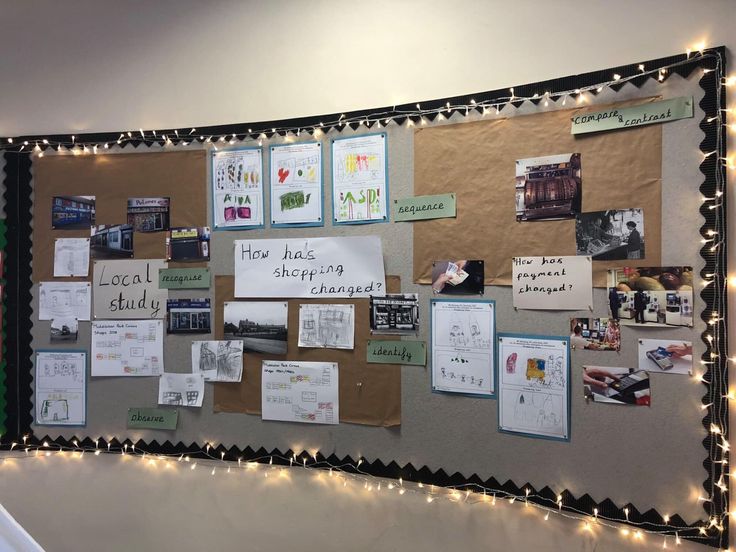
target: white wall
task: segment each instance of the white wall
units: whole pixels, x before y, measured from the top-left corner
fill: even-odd
[[[73,0],[61,3],[55,0],[0,1],[0,136],[34,133],[104,131],[182,127],[287,118],[417,101],[517,85],[680,53],[695,43],[735,45],[736,9],[732,0],[619,0],[614,3],[602,1],[539,0],[369,0],[355,3],[336,0]]]
[[[674,54],[700,42],[736,48],[736,7],[732,0],[621,0],[614,2],[458,0],[452,1],[323,1],[69,0],[0,0],[0,136],[37,133],[105,131],[195,126],[287,118],[422,100],[510,86]],[[440,550],[448,547],[557,550],[641,550],[662,542],[633,543],[605,530],[594,537],[579,534],[577,525],[554,519],[547,525],[509,508],[499,515],[449,504],[432,510],[392,499],[339,498],[295,477],[286,490],[254,485],[242,477],[238,485],[204,473],[142,476],[137,468],[102,458],[80,463],[22,463],[0,477],[0,501],[49,550],[99,549],[105,538],[138,549],[199,549],[251,544],[253,550],[277,544],[285,548]]]

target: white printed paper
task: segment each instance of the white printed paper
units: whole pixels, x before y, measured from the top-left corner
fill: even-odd
[[[174,373],[163,373],[160,378],[159,383],[158,404],[162,405],[194,407],[201,407],[203,402],[204,392],[204,376],[200,374]]]
[[[191,346],[192,372],[196,374],[201,373],[206,381],[229,382],[240,382],[242,377],[243,363],[243,342],[239,340],[221,340],[219,341],[193,341]]]
[[[274,225],[278,224],[313,223],[320,226],[323,222],[322,203],[322,154],[320,142],[308,142],[271,147],[270,177],[271,201],[271,221]]]
[[[90,320],[91,294],[91,287],[89,282],[39,282],[39,320],[51,320],[57,318],[73,318],[86,321]]]
[[[298,347],[313,347],[343,349],[354,349],[354,305],[332,304],[301,304],[299,312],[299,326]]]
[[[166,301],[168,297],[168,289],[159,289],[158,282],[159,270],[167,268],[167,263],[161,259],[146,259],[144,260],[102,260],[94,262],[93,278],[94,300],[94,315],[96,319],[129,319],[162,318],[166,316]]]
[[[589,256],[541,256],[537,257],[514,257],[513,262],[513,307],[523,309],[558,310],[579,310],[592,308],[592,262]]]
[[[569,344],[567,339],[547,336],[520,336],[513,334],[498,334],[499,393],[499,430],[565,440],[569,438]]]
[[[58,238],[55,240],[54,257],[54,277],[86,277],[89,273],[90,245],[90,238]]]
[[[385,294],[385,278],[381,242],[378,236],[350,237],[238,240],[234,241],[235,297],[266,297],[273,298],[302,297],[313,298],[336,297],[356,298]]]
[[[264,221],[263,200],[263,184],[262,153],[260,148],[248,148],[235,150],[214,152],[212,159],[212,194],[214,206],[214,228],[242,228],[262,226]]]
[[[431,305],[432,390],[486,396],[492,396],[495,392],[493,347],[495,331],[495,302],[488,300],[432,300]]]
[[[40,425],[67,425],[82,426],[86,424],[86,371],[87,353],[83,351],[38,351],[36,357],[35,389],[36,423]]]
[[[92,376],[157,376],[163,371],[163,320],[121,320],[119,321],[93,321],[91,346],[92,356]]]
[[[332,140],[333,213],[335,222],[381,222],[387,220],[388,188],[387,169],[387,137],[385,133]]]
[[[338,363],[320,362],[262,361],[262,419],[306,423],[339,424],[339,396]]]

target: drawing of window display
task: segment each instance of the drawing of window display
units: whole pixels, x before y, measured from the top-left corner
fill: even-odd
[[[247,148],[235,150],[212,152],[212,190],[215,228],[232,228],[259,227],[263,225],[263,197],[262,152],[260,148]]]
[[[492,396],[495,390],[494,373],[493,337],[495,332],[495,302],[488,300],[446,300],[436,299],[431,302],[432,354],[432,390],[436,391],[488,396]]]
[[[354,305],[350,304],[346,305],[338,304],[321,305],[301,304],[299,313],[300,325],[298,347],[317,347],[343,349],[354,349]]]
[[[387,136],[383,133],[332,140],[333,213],[335,223],[383,222],[388,220],[387,207],[388,203],[387,150]]]

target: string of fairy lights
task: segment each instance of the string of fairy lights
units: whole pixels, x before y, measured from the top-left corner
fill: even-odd
[[[224,451],[214,454],[215,448],[208,444],[202,449],[196,449],[187,453],[165,454],[151,454],[129,443],[119,446],[105,445],[85,446],[74,440],[72,446],[66,446],[50,441],[32,445],[25,439],[21,442],[13,442],[0,463],[0,474],[5,464],[27,460],[55,457],[82,459],[87,456],[105,455],[137,460],[147,467],[167,469],[198,470],[208,472],[211,476],[242,473],[262,473],[264,478],[278,478],[288,476],[291,469],[303,469],[317,479],[334,480],[336,488],[362,489],[366,493],[407,495],[423,499],[427,504],[446,502],[471,505],[480,504],[495,506],[499,503],[516,504],[538,510],[545,521],[558,517],[580,522],[582,530],[594,533],[597,527],[618,530],[622,537],[642,542],[647,537],[662,537],[663,548],[670,544],[680,545],[683,539],[680,533],[691,531],[693,527],[672,525],[668,516],[664,516],[662,525],[629,519],[629,510],[624,508],[627,523],[634,528],[619,525],[621,520],[608,518],[596,508],[590,513],[565,504],[561,493],[553,502],[526,486],[518,494],[473,483],[448,486],[438,486],[426,483],[376,477],[361,469],[364,460],[334,464],[307,451],[289,456],[268,454],[244,460],[240,458],[233,460],[227,459]]]
[[[132,445],[89,447],[75,442],[72,448],[55,442],[32,443],[26,435],[21,442],[0,445],[0,450],[7,450],[2,463],[55,455],[79,456],[107,454],[138,458],[147,465],[168,468],[185,465],[191,470],[208,469],[213,474],[261,471],[264,477],[278,477],[290,466],[314,471],[315,477],[328,478],[344,486],[361,486],[367,492],[423,495],[428,503],[446,501],[472,504],[505,501],[539,509],[545,520],[558,516],[579,521],[586,532],[602,527],[618,530],[623,537],[639,540],[652,535],[662,536],[662,548],[681,543],[682,538],[713,542],[713,537],[723,548],[729,519],[728,496],[730,474],[729,470],[728,409],[730,400],[736,400],[736,392],[728,390],[727,362],[736,363],[736,357],[727,358],[727,262],[725,197],[728,171],[736,169],[736,158],[725,156],[725,129],[736,130],[736,124],[726,125],[726,115],[733,110],[721,107],[725,88],[736,85],[736,76],[725,78],[720,52],[699,46],[682,61],[655,68],[638,65],[638,73],[625,77],[614,73],[606,82],[565,91],[544,91],[528,96],[517,96],[511,87],[507,96],[491,100],[458,104],[447,101],[444,106],[425,108],[419,103],[412,109],[395,109],[358,116],[344,114],[306,126],[282,126],[266,128],[248,128],[246,133],[210,134],[199,133],[196,128],[165,131],[143,130],[122,132],[115,140],[90,142],[73,135],[60,140],[48,138],[24,139],[9,137],[0,139],[0,151],[41,157],[48,153],[59,155],[91,155],[123,151],[142,142],[148,147],[173,148],[201,147],[216,150],[230,146],[255,145],[282,135],[286,142],[305,136],[319,138],[331,130],[379,128],[398,123],[409,127],[440,123],[457,114],[468,116],[477,112],[481,118],[497,117],[508,106],[530,101],[547,108],[553,101],[557,108],[588,104],[588,96],[645,76],[664,82],[669,72],[683,65],[708,60],[715,60],[715,68],[702,68],[702,78],[714,71],[716,112],[703,119],[705,125],[715,125],[715,149],[703,153],[703,166],[713,166],[714,195],[702,198],[704,213],[710,215],[702,229],[702,253],[707,262],[701,289],[712,296],[706,307],[706,328],[702,336],[706,349],[700,369],[693,371],[693,381],[707,386],[701,409],[705,419],[709,420],[707,496],[698,497],[709,513],[708,519],[696,526],[677,525],[666,515],[661,524],[630,519],[628,508],[623,509],[625,519],[607,517],[595,507],[591,512],[577,509],[558,494],[554,502],[527,486],[522,487],[523,494],[516,494],[473,483],[447,487],[378,478],[361,469],[362,459],[350,464],[332,464],[306,451],[290,457],[269,455],[243,460],[230,458],[222,451],[218,459],[211,445],[181,455],[151,454]]]

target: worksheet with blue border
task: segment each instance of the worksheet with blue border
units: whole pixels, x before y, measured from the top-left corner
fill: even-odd
[[[539,438],[570,441],[570,358],[569,337],[545,336],[509,333],[499,333],[497,337],[498,367],[498,411],[499,431]]]
[[[496,389],[495,380],[495,301],[486,299],[432,299],[430,303],[431,367],[432,391],[490,398],[494,398]]]
[[[322,142],[302,142],[291,144],[270,145],[270,213],[271,227],[305,227],[324,226],[323,197]]]
[[[213,229],[218,230],[232,230],[256,229],[264,227],[264,188],[262,147],[241,147],[211,152],[211,183],[213,218]]]
[[[336,224],[359,224],[383,222],[389,222],[388,197],[389,192],[388,179],[388,138],[386,133],[371,133],[331,140],[333,221]]]
[[[36,425],[43,425],[86,426],[87,396],[87,352],[83,350],[62,349],[64,350],[36,350],[35,375],[35,385]]]

